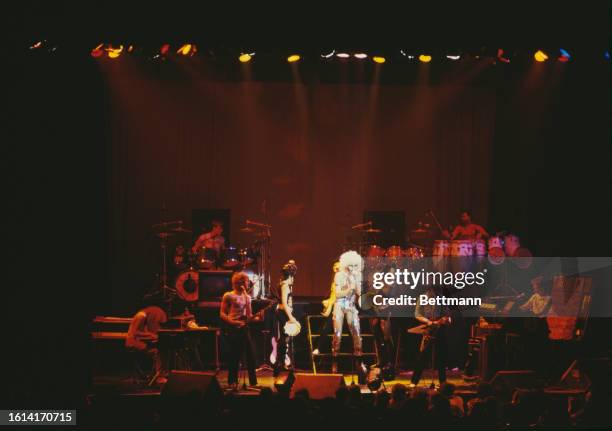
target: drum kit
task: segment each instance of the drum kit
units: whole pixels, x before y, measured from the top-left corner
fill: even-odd
[[[444,230],[432,210],[425,212],[433,221],[433,225],[419,221],[416,227],[409,232],[407,247],[403,248],[399,245],[392,245],[386,248],[380,245],[376,235],[383,233],[383,230],[375,228],[372,221],[352,226],[351,230],[359,232],[364,236],[360,243],[350,245],[359,250],[362,256],[373,259],[394,259],[407,258],[414,263],[426,257],[431,257],[431,263],[434,269],[441,271],[451,270],[456,271],[466,271],[483,265],[486,258],[493,265],[500,265],[508,258],[520,268],[525,269],[531,265],[531,254],[528,249],[522,247],[518,236],[503,231],[491,236],[488,240],[482,239],[469,240],[461,239],[454,240],[446,239],[439,239],[440,235]]]
[[[248,247],[237,247],[232,245],[220,250],[210,247],[201,247],[194,251],[189,243],[190,239],[180,237],[184,234],[192,234],[191,230],[184,228],[182,220],[160,222],[153,225],[154,235],[160,240],[161,260],[160,288],[147,296],[153,296],[161,293],[164,300],[169,303],[176,296],[187,302],[194,302],[198,300],[199,280],[199,271],[243,271],[248,275],[250,282],[248,293],[254,299],[265,297],[267,288],[270,284],[270,251],[271,229],[270,225],[247,220],[245,226],[241,228],[240,232],[254,236],[255,240]],[[178,237],[178,243],[175,247],[172,259],[168,260],[168,240]],[[174,283],[169,285],[170,272]],[[171,270],[167,267],[170,262]]]
[[[357,249],[361,255],[367,258],[372,258],[376,259],[380,258],[397,259],[408,258],[414,260],[425,258],[425,247],[414,243],[410,243],[405,248],[396,244],[386,248],[379,245],[378,235],[384,233],[383,229],[374,228],[372,220],[367,222],[350,227],[352,231],[357,232],[362,235],[360,242],[345,245],[345,249]]]

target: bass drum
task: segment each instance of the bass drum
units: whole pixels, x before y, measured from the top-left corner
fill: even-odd
[[[189,302],[193,302],[198,300],[199,296],[199,273],[193,270],[181,271],[176,278],[174,283],[174,287],[176,291],[178,296],[182,299]]]

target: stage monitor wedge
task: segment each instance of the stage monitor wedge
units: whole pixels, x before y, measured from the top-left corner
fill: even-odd
[[[292,386],[290,395],[292,399],[296,392],[302,389],[306,389],[308,391],[310,399],[314,399],[333,398],[338,388],[346,385],[342,374],[319,374],[297,373],[295,375],[295,381]]]

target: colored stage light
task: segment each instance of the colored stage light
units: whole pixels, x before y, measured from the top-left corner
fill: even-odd
[[[534,59],[539,62],[544,62],[544,61],[548,60],[548,57],[543,51],[539,50],[534,54]]]
[[[239,59],[240,62],[245,63],[249,62],[255,54],[256,53],[241,53],[238,59]]]
[[[196,45],[192,44],[184,44],[177,50],[177,54],[179,54],[185,56],[193,56],[197,51]]]
[[[380,64],[386,63],[384,62],[386,61],[385,57],[379,56],[373,56],[372,59],[375,63]]]
[[[604,53],[604,57],[606,60],[610,60],[610,55],[609,51],[607,51]]]
[[[104,45],[105,44],[101,43],[98,45],[93,49],[92,48],[91,55],[92,57],[97,58],[101,57],[104,53],[103,47]]]
[[[571,57],[567,50],[563,50],[565,49],[560,49],[560,56],[558,57],[558,61],[563,62],[568,62]]]
[[[367,54],[365,53],[356,53],[355,52],[354,57],[358,59],[363,59],[367,58]]]
[[[106,50],[107,52],[107,56],[110,58],[115,59],[119,57],[122,53],[124,48],[123,45],[120,45],[116,48],[111,45],[109,45]]]
[[[422,62],[427,63],[431,61],[432,59],[431,55],[430,55],[423,54],[419,55],[419,60]]]
[[[349,54],[344,52],[341,52],[336,54],[336,56],[339,58],[349,58],[350,56]]]
[[[298,62],[301,58],[300,55],[296,54],[293,54],[287,57],[287,61],[290,63]]]
[[[170,45],[169,44],[165,44],[160,47],[160,54],[162,55],[166,55],[168,54],[170,49]]]
[[[43,41],[38,41],[29,47],[30,50],[38,49],[42,47],[43,45]]]

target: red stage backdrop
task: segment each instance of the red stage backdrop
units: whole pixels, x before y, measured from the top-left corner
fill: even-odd
[[[273,224],[272,261],[274,282],[281,263],[293,257],[300,267],[294,292],[298,295],[325,295],[329,288],[332,261],[341,253],[347,227],[362,221],[364,210],[405,210],[408,229],[432,207],[443,223],[455,222],[460,207],[471,207],[476,221],[486,226],[488,217],[491,157],[495,112],[495,94],[491,88],[462,86],[303,85],[259,82],[233,83],[146,80],[128,74],[125,69],[106,72],[110,96],[111,124],[109,209],[111,221],[111,281],[117,291],[134,292],[125,302],[142,293],[158,265],[159,249],[149,227],[159,219],[159,210],[165,203],[168,217],[189,220],[193,208],[231,208],[231,243],[245,245],[252,239],[238,231],[246,218]]]

